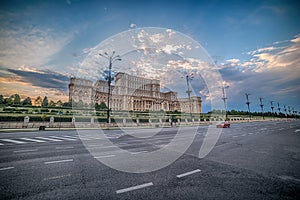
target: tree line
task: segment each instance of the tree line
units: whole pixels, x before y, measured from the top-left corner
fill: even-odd
[[[46,96],[43,97],[39,96],[34,99],[33,99],[30,97],[26,97],[26,98],[22,100],[19,94],[14,94],[10,96],[5,98],[1,93],[0,96],[0,106],[22,106],[29,107],[33,106],[48,107],[71,107],[72,105],[71,101],[67,102],[63,102],[60,100],[59,99],[56,103],[52,100],[49,101],[48,97]]]

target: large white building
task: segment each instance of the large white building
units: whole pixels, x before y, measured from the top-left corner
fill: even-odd
[[[202,113],[202,102],[200,97],[194,96],[190,98],[177,98],[177,92],[169,91],[171,92],[160,92],[160,80],[148,79],[130,75],[125,73],[118,73],[115,77],[115,84],[111,85],[110,108],[113,110],[121,110],[144,111],[158,111],[162,110],[167,111],[175,111],[175,110],[188,113]],[[94,84],[89,80],[77,78],[71,78],[69,86],[69,99],[75,102],[81,101],[85,104],[89,105],[92,103],[99,103],[103,102],[107,105],[108,99],[108,81],[99,80]]]

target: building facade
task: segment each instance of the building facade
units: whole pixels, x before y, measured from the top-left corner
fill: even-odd
[[[200,97],[194,96],[190,98],[177,98],[177,92],[172,91],[166,92],[160,92],[160,80],[148,79],[119,72],[115,77],[115,84],[111,85],[110,106],[111,110],[121,110],[144,111],[175,111],[175,110],[188,113],[202,113],[202,102]],[[83,101],[81,102],[88,105],[95,103],[101,104],[99,103],[103,102],[107,105],[108,99],[108,82],[103,80],[98,80],[94,85],[92,81],[78,78],[71,78],[69,86],[69,99],[75,102]]]

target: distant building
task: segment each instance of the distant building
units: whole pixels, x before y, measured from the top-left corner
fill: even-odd
[[[202,102],[200,97],[194,96],[189,99],[187,98],[177,98],[177,92],[170,91],[168,92],[160,92],[160,80],[148,79],[135,76],[120,72],[115,77],[115,84],[111,86],[110,108],[113,110],[121,110],[144,111],[158,111],[162,110],[167,111],[175,111],[175,110],[188,113],[191,111],[193,113],[202,113]],[[71,78],[69,86],[69,99],[75,102],[83,101],[81,102],[88,105],[92,103],[99,103],[103,102],[107,104],[108,90],[108,81],[99,80],[94,84],[89,80],[77,78]]]

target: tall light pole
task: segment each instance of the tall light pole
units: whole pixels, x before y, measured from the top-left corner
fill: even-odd
[[[274,109],[273,102],[275,101],[270,101],[271,108],[273,117],[274,117]]]
[[[251,119],[250,108],[250,103],[249,98],[250,94],[249,93],[245,93],[246,99],[246,103],[248,108],[249,116],[250,120]]]
[[[281,104],[277,103],[279,115],[280,115],[280,109],[281,111],[280,105]]]
[[[264,98],[260,98],[260,105],[262,113],[262,114],[264,120],[264,116],[263,105],[264,107],[262,100]]]
[[[115,55],[115,51],[114,50],[110,56],[107,52],[103,52],[105,53],[103,54],[100,53],[99,55],[107,59],[109,62],[108,74],[106,78],[107,78],[108,86],[108,91],[107,108],[108,106],[107,113],[107,123],[110,123],[110,105],[111,87],[112,77],[111,73],[112,67],[112,63],[116,61],[121,61],[121,57],[119,55]]]
[[[223,96],[222,99],[224,103],[225,111],[225,120],[227,121],[228,120],[227,109],[227,101],[226,103],[227,100],[226,91],[224,90],[229,88],[229,86],[223,86],[222,89]]]
[[[187,74],[185,77],[186,79],[187,89],[186,93],[188,94],[189,108],[191,118],[192,118],[192,114],[191,99],[191,92],[192,92],[190,88],[190,82],[194,77],[192,72],[191,74]]]

